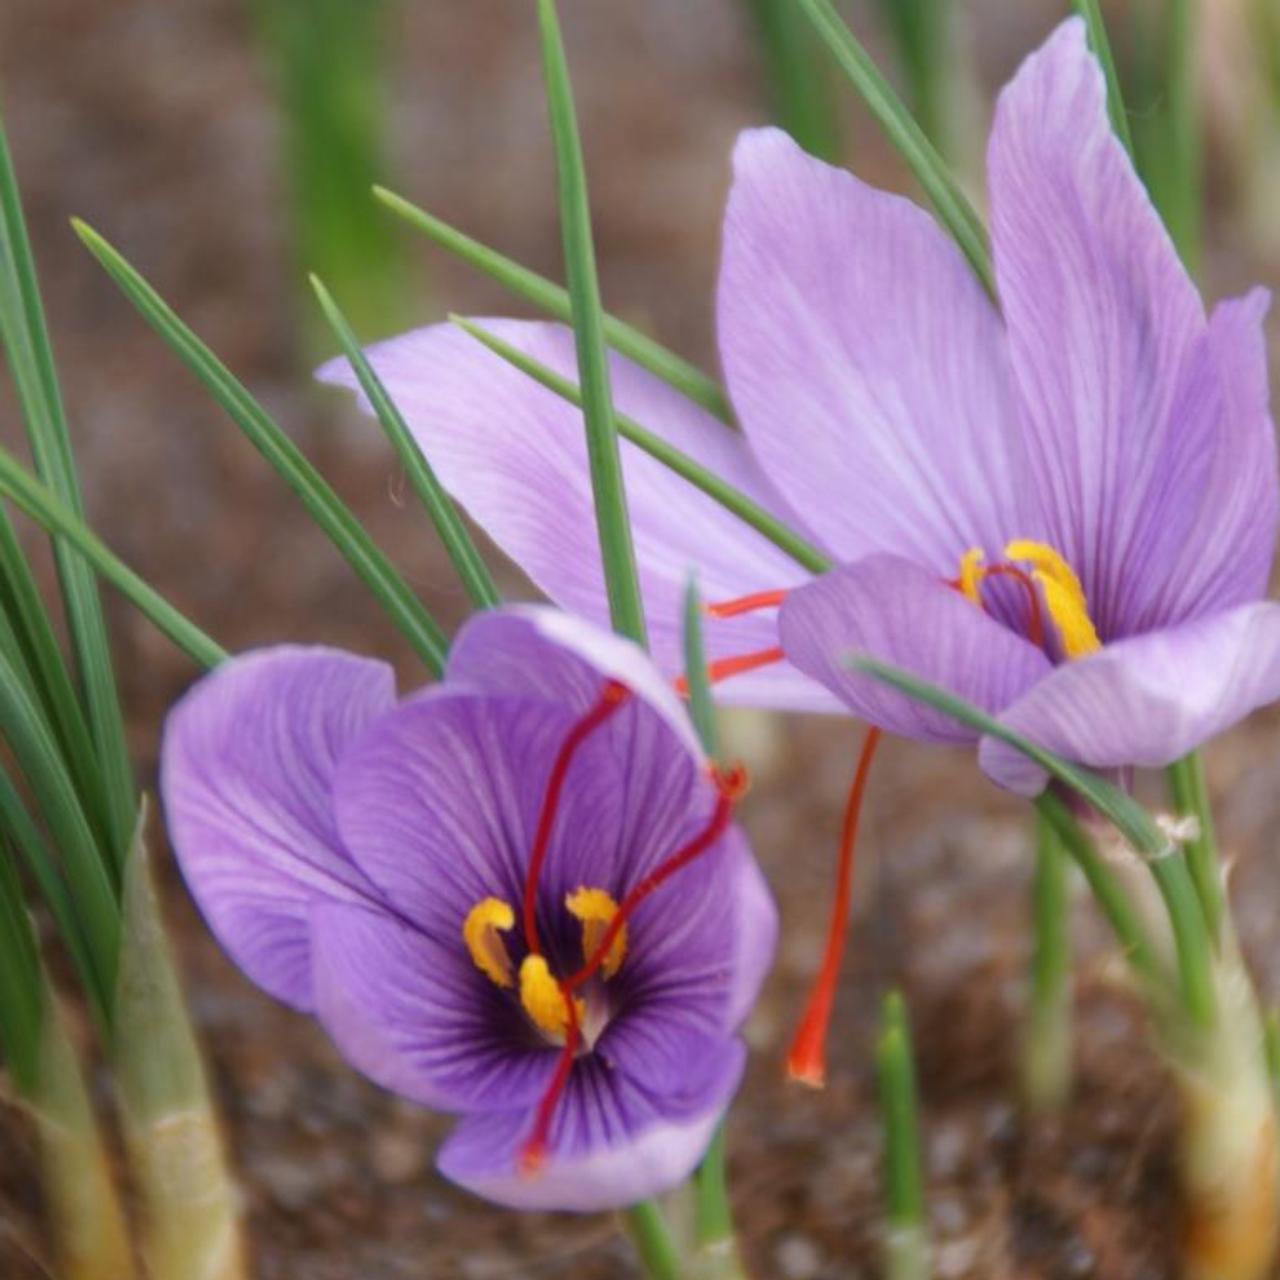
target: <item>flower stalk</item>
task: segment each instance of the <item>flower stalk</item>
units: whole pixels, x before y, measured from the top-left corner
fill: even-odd
[[[1037,844],[1032,884],[1032,961],[1021,1067],[1022,1101],[1031,1115],[1054,1114],[1062,1109],[1070,1092],[1072,1075],[1072,994],[1070,932],[1070,860],[1052,823],[1041,813],[1037,820]]]

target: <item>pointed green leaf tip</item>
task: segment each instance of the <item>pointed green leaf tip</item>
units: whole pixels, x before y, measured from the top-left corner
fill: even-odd
[[[645,646],[647,635],[619,451],[594,250],[585,171],[566,59],[553,0],[539,0],[539,20],[548,108],[557,163],[561,227],[586,428],[589,463],[605,582],[614,630]]]

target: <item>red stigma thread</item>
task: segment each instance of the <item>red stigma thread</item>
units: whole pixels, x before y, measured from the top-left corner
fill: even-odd
[[[713,661],[707,665],[708,678],[711,683],[716,683],[733,676],[741,674],[783,661],[785,655],[781,647],[770,648],[732,656]],[[688,696],[687,678],[682,675],[675,680],[676,691],[683,696]]]
[[[537,886],[546,856],[557,810],[572,759],[585,740],[617,711],[630,694],[629,689],[619,681],[611,679],[606,682],[596,703],[570,730],[561,746],[551,771],[538,820],[524,888],[523,905],[523,926],[526,944],[531,954],[541,954],[536,922]]]
[[[595,950],[581,969],[559,984],[567,1012],[566,1040],[547,1090],[539,1102],[530,1136],[521,1149],[518,1160],[519,1171],[524,1177],[536,1174],[545,1160],[550,1128],[556,1107],[567,1086],[581,1038],[573,992],[588,981],[599,970],[623,926],[641,903],[660,886],[715,845],[728,826],[734,805],[747,789],[747,775],[741,765],[734,765],[722,771],[713,766],[712,777],[718,793],[716,807],[706,827],[695,837],[658,865],[626,894]]]
[[[864,737],[842,824],[836,890],[822,963],[811,990],[805,1010],[787,1056],[787,1072],[792,1080],[817,1088],[825,1083],[825,1045],[848,927],[855,851],[860,815],[871,764],[882,733],[878,728],[869,727]]]
[[[709,616],[718,619],[727,619],[760,610],[779,607],[785,601],[787,590],[771,590],[746,595],[726,601],[706,604],[705,611]]]
[[[1014,565],[999,563],[990,567],[985,571],[988,576],[1006,576],[1018,582],[1023,588],[1027,598],[1029,607],[1028,638],[1036,647],[1043,647],[1045,638],[1044,620],[1038,592],[1035,583],[1026,572]]]

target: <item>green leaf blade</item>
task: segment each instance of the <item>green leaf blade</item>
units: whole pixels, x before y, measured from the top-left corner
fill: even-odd
[[[352,567],[428,669],[437,677],[442,671],[448,644],[443,632],[353,514],[294,443],[204,343],[183,323],[145,280],[105,239],[79,220],[72,222],[82,241],[142,315],[203,384],[262,455],[293,490],[317,524]]]
[[[646,646],[647,633],[621,467],[584,164],[567,64],[554,0],[539,0],[538,10],[548,108],[557,163],[561,226],[587,438],[588,452],[601,554],[612,622],[616,632]]]
[[[457,510],[414,438],[386,388],[367,358],[353,331],[322,282],[313,275],[311,282],[321,307],[382,427],[404,467],[409,480],[427,512],[473,605],[479,609],[493,608],[501,602],[498,589]]]

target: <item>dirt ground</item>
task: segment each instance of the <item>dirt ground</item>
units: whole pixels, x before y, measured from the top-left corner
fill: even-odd
[[[734,1196],[750,1271],[762,1280],[872,1277],[878,1273],[878,1150],[869,1044],[878,992],[900,984],[913,1011],[919,1051],[937,1275],[943,1280],[1161,1280],[1172,1275],[1171,1097],[1134,1005],[1112,980],[1103,933],[1082,898],[1078,915],[1078,1087],[1069,1113],[1056,1123],[1024,1125],[1011,1102],[1027,943],[1027,814],[987,786],[965,756],[890,744],[872,785],[853,942],[838,1006],[828,1089],[810,1094],[782,1082],[781,1059],[792,1018],[819,955],[837,825],[857,738],[848,723],[737,717],[732,730],[757,779],[745,817],[782,906],[784,929],[778,964],[749,1028],[754,1062],[729,1127]],[[0,93],[26,193],[94,523],[123,556],[229,648],[285,639],[329,642],[393,658],[407,682],[417,678],[411,658],[302,510],[79,248],[65,221],[80,214],[114,241],[283,420],[450,626],[463,616],[463,599],[374,428],[310,389],[299,341],[273,110],[238,0],[9,0],[0,10]],[[547,1277],[599,1280],[636,1274],[627,1245],[610,1219],[507,1214],[455,1191],[431,1172],[431,1152],[448,1123],[393,1100],[346,1069],[314,1026],[260,996],[219,956],[166,863],[171,919],[225,1113],[262,1280]],[[561,6],[585,124],[605,291],[610,305],[712,368],[710,303],[729,148],[737,129],[763,119],[749,45],[733,0],[564,0]],[[510,0],[404,3],[397,18],[391,184],[531,266],[558,272],[554,197],[531,10]],[[1208,760],[1245,943],[1265,992],[1280,997],[1280,874],[1271,845],[1280,810],[1273,760],[1279,720],[1264,715],[1213,748]],[[150,780],[163,710],[195,673],[146,623],[110,600],[136,758]],[[20,1280],[46,1275],[28,1133],[12,1108],[0,1111],[0,1276]],[[967,4],[984,100],[1054,20],[1050,4]],[[512,309],[495,287],[438,254],[420,255],[421,315]],[[1211,274],[1224,289],[1275,273],[1218,220]],[[850,156],[864,176],[900,180],[871,127],[851,110]],[[17,420],[2,401],[4,444],[17,447]]]

